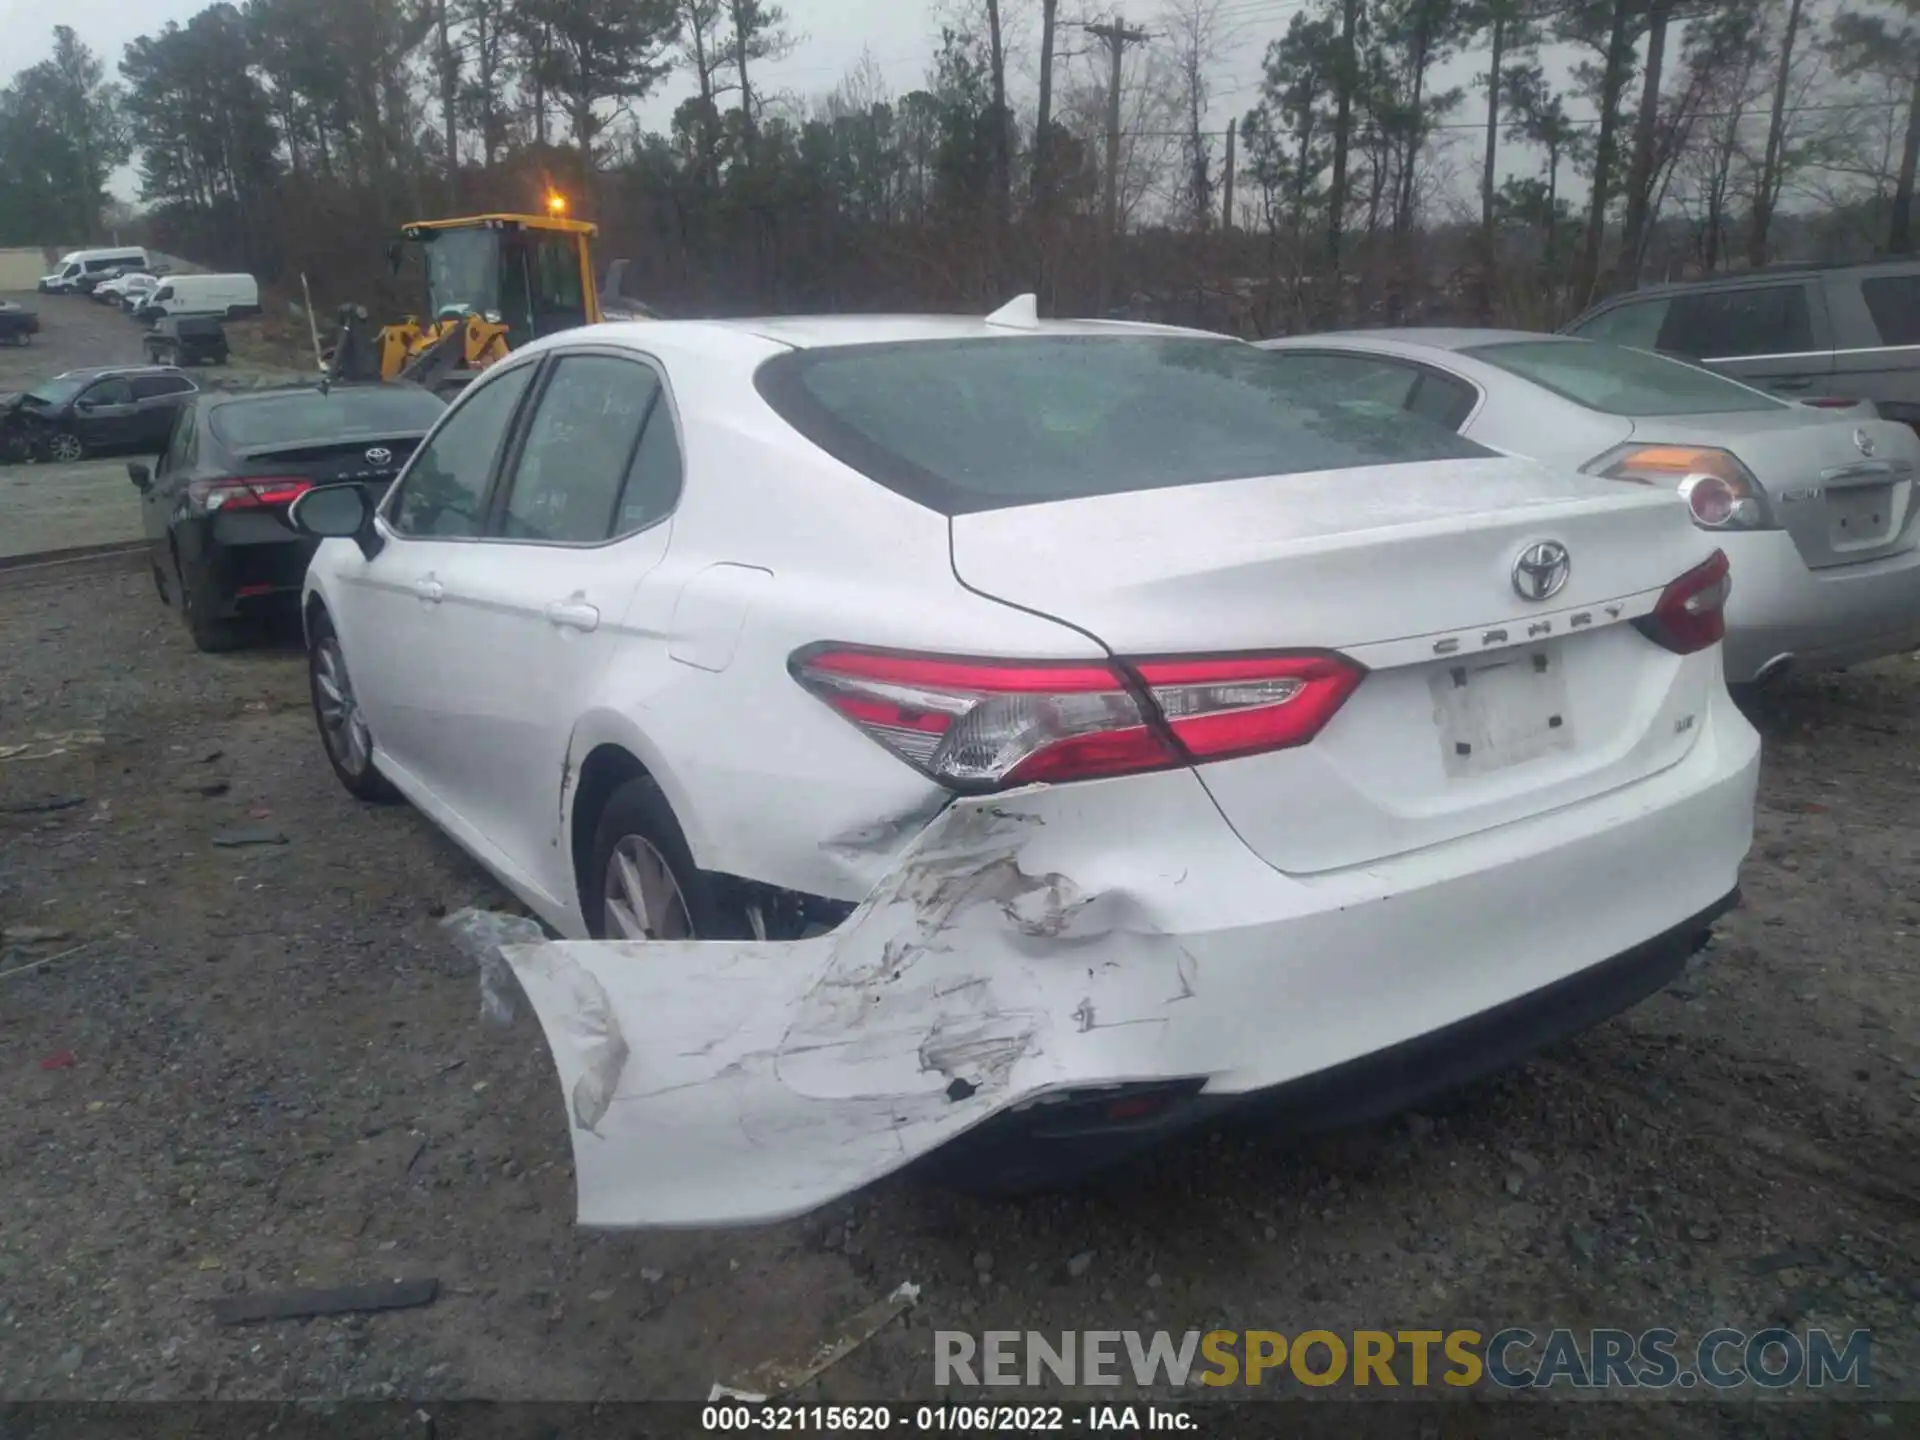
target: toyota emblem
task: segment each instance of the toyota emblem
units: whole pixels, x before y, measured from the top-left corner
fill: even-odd
[[[1570,576],[1570,554],[1563,544],[1550,540],[1538,542],[1527,547],[1515,561],[1512,572],[1512,585],[1522,599],[1538,602],[1551,598],[1563,588]]]
[[[373,447],[366,451],[364,457],[367,463],[375,467],[382,467],[387,465],[393,460],[392,452],[384,447]]]
[[[1861,427],[1855,430],[1853,434],[1853,442],[1863,457],[1872,457],[1875,453],[1876,447],[1873,438]]]

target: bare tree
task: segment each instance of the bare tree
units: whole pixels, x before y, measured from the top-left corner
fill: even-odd
[[[1178,212],[1187,229],[1206,231],[1213,217],[1212,139],[1203,127],[1210,99],[1207,73],[1217,59],[1221,39],[1220,0],[1169,0],[1161,27],[1168,40],[1183,130],[1182,183]]]
[[[1782,160],[1787,118],[1788,97],[1804,7],[1803,0],[1788,0],[1787,16],[1777,58],[1774,88],[1764,155],[1755,180],[1747,250],[1749,265],[1758,266],[1765,263],[1769,229],[1784,175]]]

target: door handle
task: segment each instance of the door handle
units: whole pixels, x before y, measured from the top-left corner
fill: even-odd
[[[430,575],[415,580],[413,587],[415,592],[422,600],[434,603],[440,602],[444,594],[444,586]]]
[[[1769,388],[1782,391],[1795,391],[1811,389],[1812,379],[1808,377],[1784,377],[1775,379],[1769,382]]]
[[[547,606],[545,612],[547,618],[553,625],[589,632],[596,630],[600,619],[599,609],[591,605],[575,601],[554,601]]]

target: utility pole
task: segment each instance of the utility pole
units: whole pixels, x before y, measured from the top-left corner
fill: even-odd
[[[1233,228],[1233,214],[1235,167],[1235,147],[1237,120],[1230,120],[1226,135],[1222,216],[1222,234],[1231,232]]]
[[[1123,54],[1127,45],[1145,42],[1150,36],[1147,31],[1129,27],[1117,13],[1109,22],[1084,24],[1085,31],[1108,45],[1110,59],[1103,244],[1099,276],[1098,313],[1104,318],[1110,307],[1118,244],[1119,215],[1118,204],[1118,183],[1121,128],[1121,87]]]

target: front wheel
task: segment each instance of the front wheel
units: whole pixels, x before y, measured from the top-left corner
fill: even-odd
[[[399,798],[399,794],[378,769],[373,757],[370,731],[356,695],[340,641],[328,618],[322,614],[313,622],[309,644],[310,691],[317,724],[330,765],[343,787],[358,800],[386,804]]]
[[[56,463],[74,463],[84,458],[86,451],[85,445],[78,435],[68,430],[59,430],[46,437],[43,448],[47,459]]]

